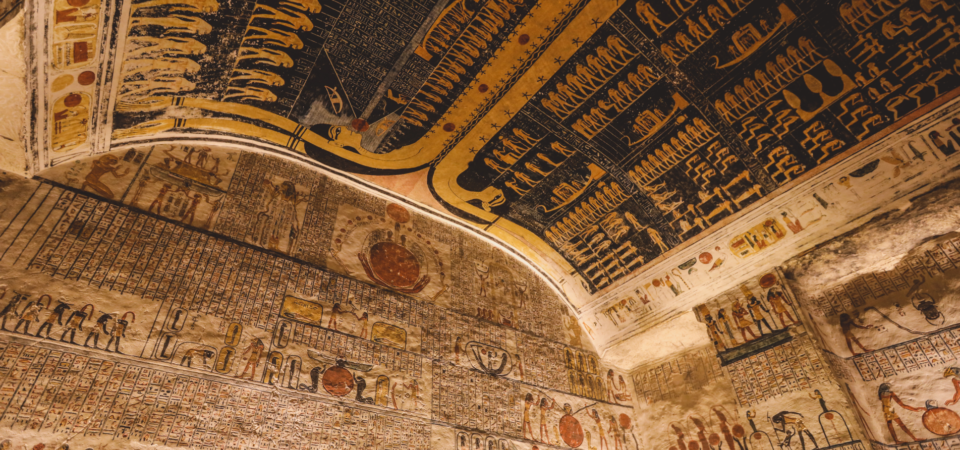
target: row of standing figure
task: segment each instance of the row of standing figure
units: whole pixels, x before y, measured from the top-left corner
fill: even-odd
[[[9,331],[6,327],[7,321],[13,319],[17,320],[12,332],[40,338],[52,339],[50,335],[55,324],[63,329],[59,341],[77,345],[75,341],[77,331],[83,332],[86,320],[95,314],[95,307],[89,303],[78,309],[62,297],[58,298],[56,304],[33,335],[30,331],[31,324],[40,321],[43,310],[49,310],[54,302],[50,295],[44,294],[35,301],[28,301],[30,295],[14,291],[14,296],[0,312],[0,330]],[[121,340],[126,337],[126,330],[130,323],[135,321],[135,313],[129,311],[123,314],[102,312],[93,327],[88,327],[83,347],[90,347],[90,342],[93,342],[92,348],[98,348],[100,336],[105,335],[110,337],[104,349],[108,351],[112,344],[114,352],[121,353],[120,348]],[[6,286],[0,286],[0,299],[4,298],[8,292]],[[20,310],[20,305],[25,302],[25,306]],[[70,314],[63,320],[69,310]]]

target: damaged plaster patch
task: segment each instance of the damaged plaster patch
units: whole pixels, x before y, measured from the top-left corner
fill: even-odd
[[[886,269],[894,266],[912,249],[931,239],[956,231],[960,225],[960,181],[951,181],[911,201],[908,207],[892,211],[876,218],[857,230],[846,234],[784,264],[783,269],[787,276],[801,286],[830,286],[849,276]]]

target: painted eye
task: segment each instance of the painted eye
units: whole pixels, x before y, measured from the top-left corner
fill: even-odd
[[[341,133],[341,127],[336,127],[333,131],[332,135],[333,140],[339,139],[338,138]]]

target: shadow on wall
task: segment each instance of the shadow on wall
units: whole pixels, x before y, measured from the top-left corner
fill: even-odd
[[[788,262],[783,269],[807,316],[804,320],[821,340],[826,360],[855,408],[869,437],[879,447],[921,448],[951,448],[960,444],[960,327],[960,237],[956,231],[960,225],[960,182],[951,182],[912,200],[910,207],[888,213],[853,231],[820,246],[815,250]]]
[[[23,2],[22,0],[2,0],[0,3],[0,28],[4,27],[8,23],[22,10]]]

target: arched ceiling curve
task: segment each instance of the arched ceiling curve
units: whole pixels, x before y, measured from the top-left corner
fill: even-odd
[[[34,129],[30,137],[32,170],[44,169],[122,145],[181,139],[250,145],[312,160],[467,221],[524,252],[557,281],[577,308],[596,309],[596,300],[630,294],[645,304],[663,292],[691,290],[684,278],[694,266],[705,272],[743,257],[736,241],[715,242],[726,224],[765,219],[756,208],[841,162],[914,119],[955,97],[959,86],[957,6],[945,0],[554,0],[129,0],[115,4],[98,0],[56,0],[31,4],[31,20],[49,32],[34,36]],[[819,206],[812,198],[775,213],[778,227],[815,219],[803,215]],[[690,261],[657,265],[684,251],[693,253]],[[639,273],[655,273],[642,283],[628,284]]]
[[[225,291],[231,272],[236,279],[260,279],[265,273],[274,277],[294,277],[353,304],[359,298],[405,297],[410,305],[397,314],[417,316],[423,308],[440,308],[560,342],[574,342],[576,346],[591,349],[559,285],[515,249],[455,219],[416,204],[385,189],[365,185],[289,155],[279,155],[233,144],[221,145],[202,140],[179,139],[142,145],[123,145],[103,154],[78,158],[38,173],[35,178],[43,183],[28,183],[26,203],[54,205],[65,214],[55,227],[86,241],[86,254],[109,245],[117,260],[102,270],[148,273],[183,270],[210,290]],[[65,271],[95,270],[79,258]],[[190,301],[208,301],[199,290],[189,290]],[[191,266],[168,267],[166,263],[191,259]],[[125,283],[118,291],[135,292],[136,288]],[[123,245],[133,246],[122,252],[114,247]]]

